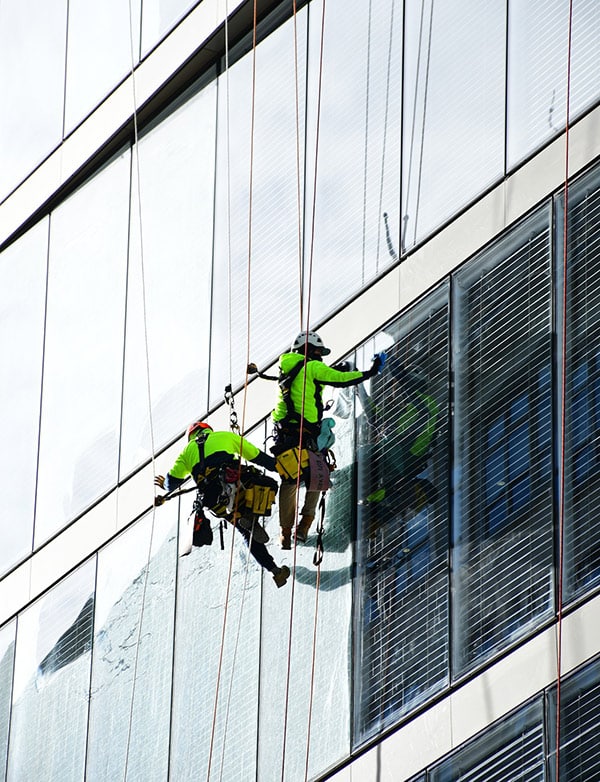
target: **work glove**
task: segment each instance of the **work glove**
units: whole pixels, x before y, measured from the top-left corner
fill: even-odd
[[[157,475],[154,479],[154,484],[159,487],[159,488],[164,489],[165,477],[161,475]]]
[[[159,507],[166,502],[166,497],[162,495],[156,495],[154,499],[154,505],[155,507]]]
[[[382,372],[386,362],[387,356],[386,352],[381,352],[376,354],[373,360],[373,364],[367,374],[368,377],[372,377]]]

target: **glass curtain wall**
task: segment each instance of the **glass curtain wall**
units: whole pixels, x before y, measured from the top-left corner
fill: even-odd
[[[131,72],[132,65],[139,62],[139,32],[141,8],[141,0],[107,0],[101,3],[90,3],[85,0],[68,0],[68,22],[66,68],[64,133],[65,137]]]
[[[16,621],[11,621],[0,629],[0,773],[5,777],[6,773],[8,750],[8,742],[10,723],[15,646]]]
[[[125,476],[159,450],[194,418],[205,414],[208,401],[209,344],[211,329],[211,287],[213,255],[214,157],[216,125],[216,85],[212,79],[208,84],[199,85],[192,98],[142,137],[133,152],[127,310],[120,475]]]
[[[0,276],[2,280],[2,299],[0,305],[0,364],[3,368],[0,378],[0,428],[5,446],[0,451],[0,471],[8,478],[3,490],[0,514],[0,531],[2,542],[0,553],[0,572],[4,571],[30,552],[32,548],[43,353],[48,245],[48,219],[44,219],[17,242],[0,255]]]
[[[173,502],[149,514],[99,552],[94,622],[89,721],[87,742],[86,779],[106,780],[133,779],[162,782],[168,775],[174,629],[175,581],[177,554],[177,505]]]
[[[17,633],[12,698],[7,781],[43,779],[79,782],[84,776],[94,609],[96,563],[94,559],[86,563],[20,614]]]
[[[567,86],[570,77],[569,118],[571,122],[598,99],[598,85],[600,77],[600,63],[595,51],[600,29],[600,6],[593,0],[575,0],[572,4],[571,57],[569,62],[569,0],[508,0],[508,46],[507,163],[509,168],[513,167],[551,138],[564,131],[566,120]]]
[[[310,312],[311,322],[317,322],[330,314],[354,293],[397,260],[400,230],[400,174],[402,31],[403,19],[402,4],[388,0],[373,3],[356,0],[328,0],[323,14],[323,2],[310,3],[309,50],[307,79],[306,202],[304,217],[304,305]],[[389,246],[386,238],[386,214],[389,227]]]
[[[596,511],[600,497],[598,438],[600,433],[600,296],[598,292],[599,276],[597,257],[600,246],[600,180],[596,171],[570,189],[567,219],[567,307],[565,315],[567,328],[566,357],[566,401],[565,414],[567,425],[564,459],[565,475],[565,523],[564,527],[565,579],[565,599],[569,600],[600,584],[600,535]],[[562,268],[564,245],[560,235],[557,262]],[[564,219],[564,199],[562,195],[559,199],[560,215]]]
[[[319,569],[315,564],[319,511],[305,542],[279,555],[292,570],[292,577],[284,589],[275,591],[268,584],[264,594],[262,630],[259,726],[260,730],[258,779],[270,780],[311,778],[349,754],[351,743],[351,633],[353,545],[355,524],[355,497],[354,482],[355,460],[355,400],[353,391],[341,389],[331,396],[332,406],[326,415],[334,421],[335,442],[332,447],[337,466],[331,475],[332,485],[325,498],[326,514],[322,538],[323,556]],[[300,488],[298,511],[303,505],[304,488]],[[279,530],[276,518],[273,535],[277,538]]]
[[[410,311],[386,327],[363,358],[384,347],[389,357],[383,373],[372,380],[369,393],[362,387],[358,392],[362,412],[358,419],[358,566],[355,596],[357,607],[357,636],[355,659],[361,661],[355,670],[357,736],[361,741],[386,727],[448,683],[449,671],[449,468],[448,455],[449,433],[448,407],[449,391],[449,288],[447,281]]]
[[[258,47],[221,73],[218,80],[218,105],[217,166],[215,188],[215,258],[213,288],[210,405],[221,402],[225,385],[243,382],[248,357],[260,367],[275,359],[285,345],[289,345],[300,328],[301,266],[300,234],[302,221],[305,79],[307,50],[306,37],[308,11],[304,8],[296,17],[275,30]],[[251,86],[255,67],[255,90]]]
[[[122,384],[128,232],[128,212],[130,177],[130,156],[128,152],[120,155],[53,212],[50,220],[47,303],[45,326],[43,390],[35,521],[35,546],[41,544],[117,483]]]
[[[545,207],[456,274],[454,291],[455,425],[455,459],[458,479],[454,501],[454,599],[455,673],[459,674],[512,639],[522,636],[530,624],[553,612],[553,591],[552,408],[551,385],[552,355],[552,278],[549,208]]]
[[[4,108],[0,125],[0,202],[62,141],[64,103],[64,86],[67,25],[67,0],[9,0],[2,3],[0,9],[0,103]]]
[[[455,0],[440,3],[433,0],[411,0],[406,3],[402,145],[402,181],[402,249],[407,250],[504,174],[506,2],[482,3],[477,0]]]
[[[260,567],[250,554],[242,536],[229,524],[223,524],[207,513],[214,534],[213,545],[193,548],[190,554],[179,559],[177,578],[177,593],[170,773],[173,779],[218,778],[243,781],[256,778],[258,722],[257,711],[260,661],[262,652],[260,640],[262,593],[275,591],[281,601],[286,588],[278,590],[268,574],[263,575]],[[192,494],[182,497],[179,512],[180,526],[193,512]],[[264,430],[263,426],[248,434],[248,440],[263,448]],[[271,542],[268,547],[277,561],[281,558]],[[270,521],[266,527],[273,541],[276,537]]]

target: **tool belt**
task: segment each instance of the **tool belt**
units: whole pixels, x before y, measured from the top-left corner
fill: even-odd
[[[243,515],[269,516],[277,494],[278,486],[277,481],[265,475],[255,467],[247,466],[225,465],[218,473],[211,475],[206,485],[201,486],[200,491],[203,495],[203,503],[214,515],[224,518],[229,518],[232,514]]]

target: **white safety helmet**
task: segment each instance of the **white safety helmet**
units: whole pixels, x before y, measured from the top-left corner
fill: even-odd
[[[327,355],[331,353],[330,349],[326,348],[320,336],[315,331],[301,331],[296,337],[291,346],[291,351],[298,352],[304,352],[305,346],[309,349],[309,353],[311,349],[318,349],[321,355]]]

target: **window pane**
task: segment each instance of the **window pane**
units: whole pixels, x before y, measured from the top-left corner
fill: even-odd
[[[563,680],[560,692],[560,782],[569,782],[589,780],[600,778],[600,745],[598,738],[600,727],[600,667],[598,657],[575,674]],[[548,716],[550,753],[550,763],[555,767],[556,735],[556,702],[557,698],[556,687],[549,694],[550,707]]]
[[[327,767],[348,756],[350,749],[351,714],[350,680],[351,675],[352,539],[355,499],[352,485],[354,472],[354,433],[353,396],[334,395],[329,388],[325,393],[337,401],[327,415],[334,419],[335,442],[332,446],[338,466],[331,475],[332,487],[327,493],[322,541],[324,552],[319,574],[313,560],[317,545],[318,515],[310,528],[306,543],[296,545],[294,570],[294,550],[278,552],[274,555],[294,571],[285,589],[273,590],[270,583],[265,585],[263,606],[259,735],[258,779],[279,779],[285,750],[285,779],[289,782],[299,779],[314,778]],[[304,502],[304,487],[300,491],[299,512]],[[274,537],[280,534],[276,518]],[[304,774],[308,754],[308,777]],[[290,708],[286,717],[286,696]],[[316,666],[312,676],[313,653]]]
[[[528,706],[503,719],[501,723],[486,731],[430,771],[428,778],[431,782],[515,782],[519,780],[530,782],[545,782],[545,754],[542,698],[539,698]]]
[[[11,0],[0,4],[0,104],[5,107],[0,124],[0,201],[62,141],[63,106],[67,20],[67,0]]]
[[[450,0],[440,3],[433,0],[412,0],[406,4],[406,45],[404,87],[403,151],[403,196],[404,248],[408,249],[502,175],[504,166],[505,41],[505,2],[482,3],[477,0]]]
[[[600,498],[600,483],[599,479],[600,451],[598,446],[600,435],[600,401],[597,390],[600,380],[600,368],[597,357],[600,347],[600,296],[599,291],[600,277],[597,259],[600,248],[600,189],[597,174],[593,174],[571,190],[569,198],[568,233],[569,238],[567,272],[567,337],[566,352],[567,366],[565,498],[566,509],[565,524],[565,599],[569,600],[600,583],[600,529],[597,522],[597,509]]]
[[[132,190],[131,250],[128,285],[122,446],[120,472],[122,477],[150,457],[153,444],[156,452],[192,419],[203,414],[207,407],[209,328],[210,324],[216,87],[212,83],[140,140],[138,152],[133,152],[134,164]],[[138,153],[141,203],[138,198]]]
[[[356,598],[359,611],[355,657],[362,664],[356,668],[356,740],[362,741],[389,726],[447,683],[449,654],[448,485],[448,417],[449,347],[448,286],[444,285],[388,327],[365,352],[364,360],[383,347],[389,352],[385,372],[371,381],[368,398],[364,391],[357,391],[360,402],[358,462],[358,570]],[[422,438],[427,431],[434,436]]]
[[[122,376],[126,258],[128,236],[129,158],[127,154],[116,159],[60,206],[51,216],[50,247],[40,449],[35,530],[35,546],[48,538],[116,483]]]
[[[33,538],[33,524],[40,407],[48,232],[48,220],[43,220],[0,255],[0,277],[2,281],[2,301],[0,305],[0,424],[4,445],[0,452],[0,474],[7,476],[2,493],[3,510],[0,531],[2,542],[0,549],[0,573],[8,568],[31,550]]]
[[[99,552],[93,653],[89,735],[86,778],[113,780],[125,778],[162,781],[167,778],[173,645],[174,577],[177,552],[177,507],[174,501],[144,519]]]
[[[12,690],[14,662],[16,622],[12,621],[5,625],[0,631],[0,775],[5,775],[6,771]]]
[[[552,366],[551,258],[548,210],[542,210],[457,273],[455,288],[455,413],[456,417],[455,460],[457,471],[455,535],[455,564],[454,659],[458,675],[527,631],[528,626],[546,616],[552,609],[553,538],[552,515],[552,471],[543,468],[551,415],[551,396],[548,385],[539,383],[540,374]],[[482,465],[494,465],[500,448],[507,463],[504,472],[482,470]],[[495,442],[500,410],[505,422],[502,441]],[[490,479],[498,474],[499,479],[492,487]]]
[[[259,688],[261,600],[261,568],[249,553],[243,538],[229,523],[223,529],[224,551],[220,547],[219,522],[207,512],[214,534],[213,545],[193,548],[190,554],[179,559],[177,579],[177,595],[174,664],[172,734],[170,765],[170,779],[221,779],[242,780],[256,778],[258,692]],[[179,523],[183,525],[192,512],[193,493],[181,497]],[[275,534],[272,520],[265,525],[271,537],[268,550],[279,563],[281,556],[274,546]],[[284,594],[290,583],[278,591],[269,574],[265,574],[264,590]],[[263,430],[250,433],[247,439],[262,448]],[[268,613],[269,624],[274,617]]]
[[[8,780],[41,779],[80,782],[84,775],[93,624],[95,560],[91,560],[61,582],[45,596],[24,611],[19,617],[16,648],[9,747]]]
[[[251,361],[260,367],[277,357],[284,346],[290,344],[299,329],[300,317],[300,280],[298,179],[303,169],[304,110],[300,110],[299,124],[300,160],[297,160],[296,87],[294,60],[294,24],[290,20],[262,41],[256,51],[255,125],[252,132],[252,52],[241,59],[219,78],[219,127],[226,128],[217,139],[214,289],[213,294],[210,405],[222,401],[224,386],[230,382],[241,384],[244,379],[249,349]],[[298,88],[301,107],[305,87],[306,9],[297,15],[298,35]]]
[[[69,0],[68,13],[68,34],[65,106],[65,136],[131,71],[133,46],[133,62],[138,63],[139,39],[140,0],[105,0],[101,3],[90,3],[85,0]],[[130,30],[133,24],[133,36]]]
[[[566,119],[566,95],[568,71],[568,48],[569,0],[509,0],[508,107],[508,166],[514,166],[548,139],[564,130]],[[597,100],[600,94],[600,63],[597,56],[597,42],[600,36],[600,7],[595,0],[574,0],[573,8],[570,113],[571,121]]]
[[[198,0],[143,0],[142,30],[143,34],[143,56],[183,17],[185,13],[196,4]]]
[[[307,104],[307,117],[305,258],[305,303],[310,289],[310,313],[312,322],[317,322],[332,312],[376,275],[394,262],[393,254],[399,252],[400,218],[400,180],[401,90],[403,4],[387,0],[372,3],[358,0],[327,0],[326,7],[321,86],[319,91],[322,2],[312,2],[310,11]],[[393,250],[391,255],[386,242],[384,213],[388,213]],[[314,237],[312,214],[316,178]],[[312,271],[308,266],[312,255]]]

